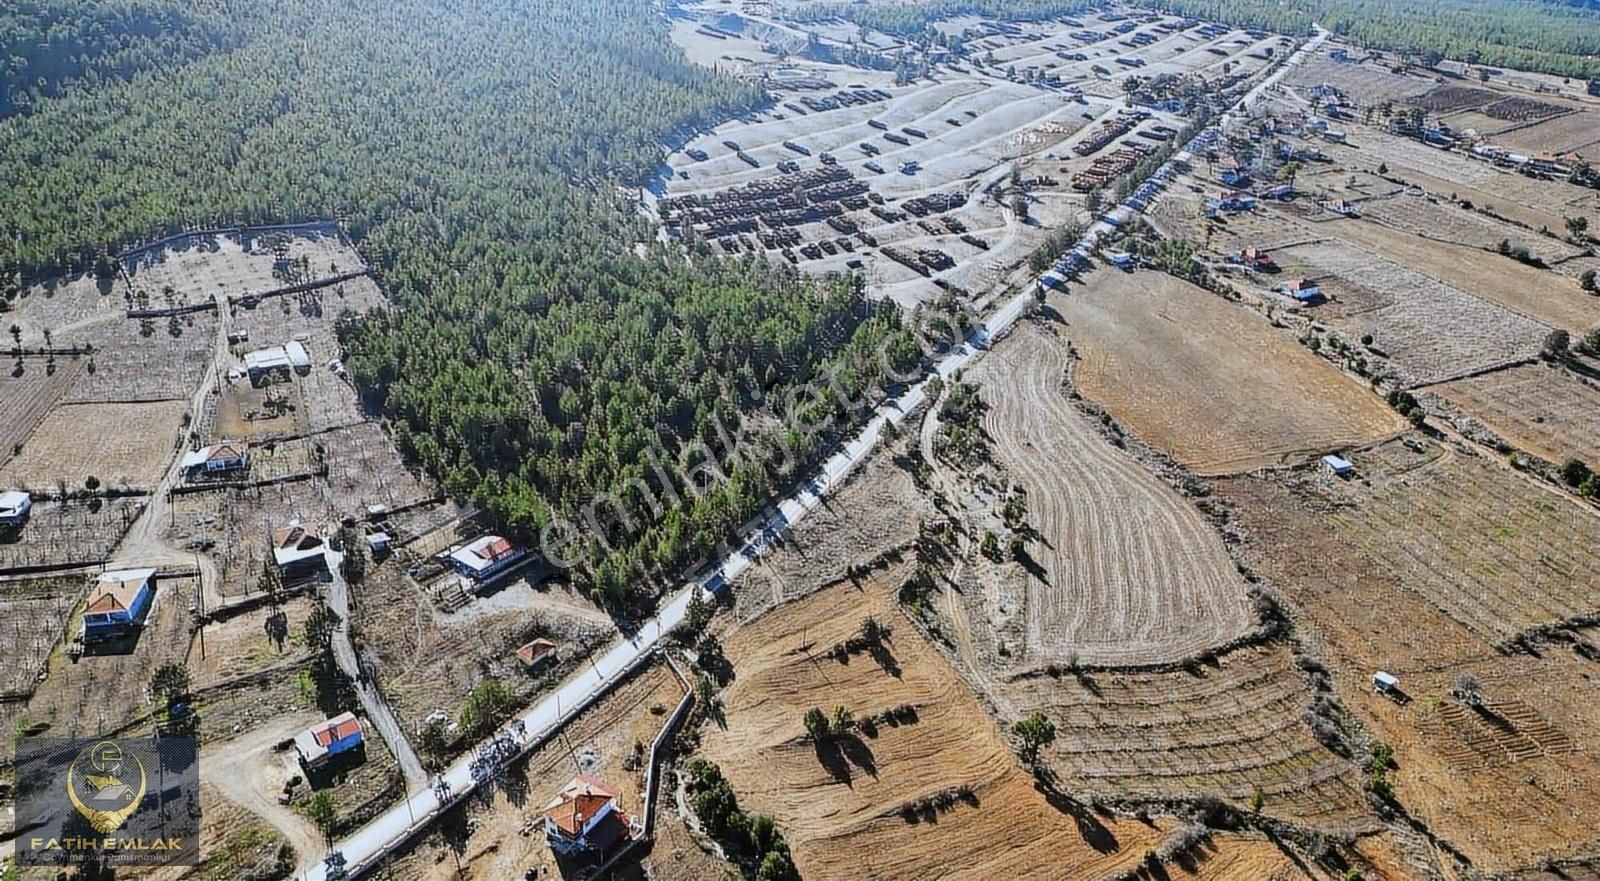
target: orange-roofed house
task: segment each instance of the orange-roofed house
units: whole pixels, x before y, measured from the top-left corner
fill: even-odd
[[[352,713],[348,711],[304,730],[295,736],[294,743],[301,763],[309,770],[314,770],[325,765],[334,757],[352,750],[363,744],[364,731],[362,724]]]
[[[90,593],[83,616],[83,641],[85,644],[121,638],[140,627],[153,599],[155,568],[109,571],[101,574]]]
[[[602,856],[612,853],[631,838],[630,820],[620,807],[617,791],[596,778],[580,774],[572,779],[547,806],[544,813],[547,838],[552,849],[559,855],[566,857],[591,855]]]

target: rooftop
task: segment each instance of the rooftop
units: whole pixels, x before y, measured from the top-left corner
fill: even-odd
[[[139,593],[155,574],[155,568],[144,568],[103,572],[98,578],[85,609],[89,613],[130,612],[135,605]]]
[[[573,838],[582,832],[584,823],[618,798],[618,791],[592,776],[581,774],[571,779],[545,808],[545,817],[563,834]],[[618,818],[626,824],[626,817]],[[622,814],[619,807],[617,813]]]

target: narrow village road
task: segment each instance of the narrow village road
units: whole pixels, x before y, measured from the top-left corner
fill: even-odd
[[[330,549],[325,554],[333,578],[327,589],[327,604],[341,622],[332,637],[332,648],[337,665],[353,684],[368,721],[373,725],[402,770],[409,791],[426,786],[428,777],[402,726],[378,688],[362,670],[350,636],[350,588],[343,572],[344,554]]]

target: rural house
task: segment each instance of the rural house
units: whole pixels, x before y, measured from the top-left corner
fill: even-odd
[[[1305,278],[1299,278],[1287,282],[1279,286],[1280,292],[1300,303],[1309,305],[1321,302],[1325,299],[1318,283],[1311,279]]]
[[[104,571],[98,578],[86,604],[83,619],[82,640],[86,644],[118,639],[137,631],[151,605],[155,588],[154,584],[155,568]]]
[[[630,838],[630,821],[619,805],[617,791],[591,776],[580,774],[572,779],[545,808],[544,814],[547,839],[552,849],[560,856],[604,855]]]
[[[462,575],[480,586],[503,574],[526,556],[526,552],[501,536],[487,535],[451,552],[449,556],[452,566]]]
[[[20,528],[27,520],[32,506],[31,497],[26,491],[7,491],[0,494],[0,529],[13,529]]]
[[[274,561],[283,580],[289,582],[314,577],[319,578],[328,571],[325,556],[325,546],[321,535],[301,525],[296,521],[292,521],[289,525],[274,532],[272,536]]]
[[[557,658],[557,652],[558,648],[555,642],[545,638],[537,638],[517,648],[516,657],[526,671],[530,673],[538,671],[541,667],[554,662]]]
[[[323,767],[336,756],[350,752],[363,744],[364,733],[362,723],[349,711],[307,728],[295,736],[294,744],[300,763],[309,771]]]
[[[226,443],[199,449],[186,454],[183,458],[181,466],[188,477],[245,470],[250,462],[248,448],[242,444]]]

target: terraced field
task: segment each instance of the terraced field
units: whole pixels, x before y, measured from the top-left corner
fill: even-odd
[[[1357,768],[1318,743],[1303,717],[1314,699],[1300,672],[1293,668],[1287,645],[1243,649],[1223,656],[1217,664],[1169,673],[1104,673],[1033,679],[1010,690],[1023,713],[1042,709],[1057,725],[1059,735],[1050,752],[1061,770],[1079,779],[1089,791],[1124,799],[1161,799],[1215,793],[1245,807],[1258,787],[1264,796],[1264,813],[1290,821],[1351,830],[1370,826]]]
[[[1213,530],[1196,508],[1124,451],[1111,445],[1067,397],[1061,386],[1069,355],[1059,327],[1024,322],[971,372],[989,405],[983,427],[992,438],[997,458],[1027,495],[1029,521],[1042,537],[1031,550],[1040,572],[1029,577],[1026,595],[1026,653],[1032,658],[1064,658],[1075,653],[1084,662],[1119,664],[1179,659],[1230,639],[1250,628],[1243,583]]]
[[[1440,385],[1430,388],[1514,445],[1558,464],[1570,456],[1600,466],[1600,391],[1567,373],[1541,365],[1526,365]]]
[[[1330,491],[1337,497],[1348,492],[1357,504],[1327,514],[1327,523],[1362,549],[1374,561],[1451,618],[1490,644],[1506,643],[1532,627],[1600,612],[1600,516],[1556,492],[1534,485],[1507,468],[1475,455],[1453,452],[1433,465],[1392,478]]]

